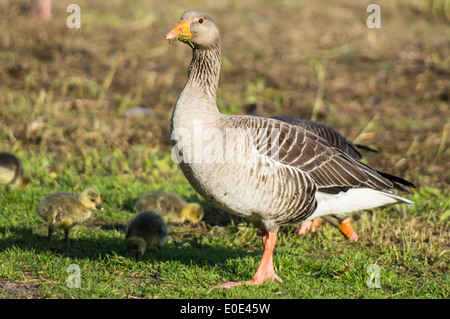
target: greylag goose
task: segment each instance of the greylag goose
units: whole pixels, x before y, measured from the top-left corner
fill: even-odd
[[[161,216],[151,211],[146,211],[140,213],[130,220],[126,227],[126,245],[127,251],[130,255],[135,257],[137,262],[142,257],[147,247],[158,247],[160,251],[163,246],[167,243],[168,237],[168,228]]]
[[[14,155],[10,153],[4,152],[0,152],[0,184],[5,185],[8,191],[12,189],[24,189],[28,182],[27,178],[24,174],[22,162]]]
[[[261,230],[264,249],[260,263],[252,280],[243,282],[228,282],[219,286],[227,288],[245,283],[259,285],[268,280],[283,281],[274,271],[273,256],[279,226],[295,224],[329,214],[339,215],[394,203],[414,203],[393,193],[391,189],[407,190],[400,185],[413,186],[402,178],[380,172],[362,163],[336,148],[317,135],[298,126],[274,119],[251,116],[224,115],[219,112],[216,101],[221,61],[220,35],[213,18],[207,13],[195,10],[184,12],[177,26],[166,34],[166,39],[172,41],[178,40],[189,45],[193,50],[192,60],[188,68],[188,79],[177,100],[171,119],[171,134],[175,144],[172,150],[172,158],[177,161],[186,178],[199,194],[218,208],[231,214],[246,218]]]
[[[166,224],[179,224],[183,223],[187,220],[194,224],[198,222],[204,217],[204,212],[200,204],[196,203],[188,203],[176,194],[169,192],[160,191],[156,192],[152,192],[145,194],[139,198],[134,207],[140,212],[145,211],[153,211],[162,217]]]
[[[78,196],[71,193],[63,192],[59,192],[51,194],[44,198],[38,205],[35,212],[47,222],[48,232],[48,239],[51,239],[54,228],[64,229],[66,243],[69,243],[69,230],[73,227],[84,222],[90,218],[93,210],[98,209],[103,210],[99,193],[95,190],[89,188],[85,190]]]
[[[357,148],[373,152],[377,152],[377,151],[367,146],[359,144],[355,144],[350,140],[346,138],[335,129],[323,123],[286,116],[276,116],[271,118],[273,118],[295,125],[302,127],[307,130],[312,132],[324,139],[331,144],[347,154],[358,160],[362,160],[362,155]],[[338,215],[328,215],[317,219],[303,222],[297,232],[297,235],[303,235],[310,231],[315,232],[323,220],[324,220],[340,230],[346,237],[352,241],[357,241],[358,237],[357,233],[355,232],[350,220],[350,216],[346,215],[336,216]]]

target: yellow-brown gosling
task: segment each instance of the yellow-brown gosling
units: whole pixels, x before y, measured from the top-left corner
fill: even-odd
[[[22,162],[14,155],[6,152],[0,152],[0,184],[5,185],[8,191],[11,189],[24,189],[28,183],[28,179],[24,174]]]
[[[169,224],[179,224],[183,223],[187,220],[193,223],[199,222],[204,217],[204,212],[200,204],[196,203],[187,203],[179,195],[169,192],[159,191],[157,192],[152,192],[145,194],[136,202],[135,207],[139,212],[146,211],[153,211],[162,217],[165,222]]]
[[[52,233],[54,228],[64,229],[66,243],[69,243],[69,230],[73,227],[88,220],[91,216],[93,210],[98,209],[103,210],[99,193],[95,189],[88,188],[82,192],[79,196],[70,193],[62,192],[53,193],[44,198],[38,205],[35,212],[47,222],[48,232],[48,239],[51,240]]]
[[[161,216],[151,211],[146,211],[140,213],[130,220],[126,227],[126,246],[128,254],[135,257],[137,262],[142,257],[147,247],[157,247],[161,253],[161,248],[167,243],[168,237],[168,228]]]

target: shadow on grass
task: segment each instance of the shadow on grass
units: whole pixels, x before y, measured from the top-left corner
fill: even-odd
[[[99,261],[107,256],[116,254],[134,260],[134,257],[128,256],[125,246],[125,238],[123,234],[113,237],[108,237],[104,236],[100,238],[82,236],[78,237],[72,232],[69,236],[69,244],[65,244],[63,231],[55,231],[51,240],[49,241],[46,235],[34,234],[32,228],[24,227],[0,227],[0,232],[5,234],[10,232],[10,236],[6,237],[0,239],[0,250],[16,247],[16,248],[38,254],[43,253],[49,253],[63,257],[87,259],[94,261]],[[256,256],[260,257],[262,253],[261,249],[257,249],[249,251],[244,251],[238,247],[236,248],[219,246],[215,247],[207,244],[198,244],[192,245],[188,243],[182,245],[175,243],[170,243],[162,248],[161,253],[155,248],[148,248],[140,261],[146,262],[157,261],[176,261],[188,265],[204,266],[206,262],[210,265],[225,263],[228,259],[242,258],[248,256]]]
[[[188,197],[182,196],[180,197],[188,203],[199,203],[202,207],[205,214],[203,220],[211,226],[226,226],[232,223],[232,221],[237,224],[244,218],[234,216],[220,210],[215,207],[210,203],[205,200],[199,198],[195,196],[190,196]],[[138,196],[129,198],[124,201],[121,206],[121,209],[134,214],[137,214],[137,210],[135,208],[136,203],[144,194],[162,191],[168,191],[164,189],[154,189],[143,193]]]

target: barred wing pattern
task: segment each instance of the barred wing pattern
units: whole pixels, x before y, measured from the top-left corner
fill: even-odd
[[[325,124],[318,122],[296,118],[288,116],[274,116],[273,119],[279,120],[293,125],[302,127],[307,130],[316,134],[347,154],[358,160],[362,158],[362,154],[358,151],[357,147],[374,152],[376,151],[366,146],[360,145],[356,145],[333,128]]]
[[[250,116],[234,116],[223,123],[227,127],[233,126],[238,129],[249,128],[268,131],[267,139],[255,138],[254,143],[257,150],[262,150],[260,155],[284,165],[291,169],[300,171],[302,175],[309,175],[320,192],[336,193],[353,188],[366,187],[379,190],[393,188],[395,184],[381,175],[375,170],[351,157],[338,149],[322,138],[300,127],[276,120]],[[276,131],[276,136],[272,133]]]

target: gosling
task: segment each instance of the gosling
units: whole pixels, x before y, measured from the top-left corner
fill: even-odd
[[[4,185],[9,192],[12,189],[24,189],[28,182],[28,180],[24,173],[22,162],[14,155],[6,152],[0,152],[0,184]]]
[[[99,193],[96,190],[88,188],[82,192],[79,197],[71,193],[61,192],[53,193],[44,198],[38,205],[35,212],[47,222],[48,232],[48,240],[51,240],[52,235],[54,228],[64,229],[65,235],[65,242],[69,244],[69,230],[73,227],[84,222],[90,218],[93,210],[98,209],[103,210]]]
[[[128,254],[135,257],[137,262],[142,257],[147,247],[158,247],[160,254],[161,252],[161,248],[167,243],[168,237],[168,228],[161,216],[152,211],[146,211],[140,213],[130,220],[126,227],[126,246]]]
[[[152,192],[144,195],[136,202],[135,207],[138,212],[147,211],[153,211],[162,217],[167,224],[179,224],[183,223],[187,220],[195,224],[203,219],[204,212],[200,204],[196,203],[187,203],[179,195],[169,192],[160,191],[158,192]]]

